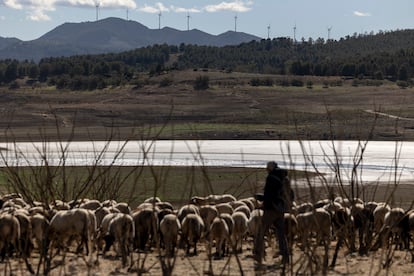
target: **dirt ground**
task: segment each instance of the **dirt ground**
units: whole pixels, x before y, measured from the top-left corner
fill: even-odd
[[[249,82],[255,75],[236,73],[177,71],[148,79],[145,85],[138,87],[128,86],[112,88],[96,91],[62,91],[47,87],[24,87],[14,90],[4,88],[0,90],[0,127],[4,130],[0,135],[1,140],[92,139],[140,139],[144,138],[173,139],[333,139],[414,140],[414,88],[401,89],[393,83],[385,83],[380,86],[354,86],[351,81],[332,78],[325,80],[309,77],[314,84],[311,89],[306,87],[284,87],[280,86],[264,87],[252,87]],[[210,76],[210,88],[202,91],[194,90],[191,82],[200,74]],[[160,87],[159,83],[166,78],[172,79],[171,86]],[[321,83],[334,83],[341,80],[341,86],[329,86]]]
[[[198,255],[186,255],[183,249],[178,249],[172,275],[281,275],[283,270],[280,264],[280,257],[276,256],[277,249],[274,245],[275,239],[270,240],[271,246],[267,248],[264,264],[259,270],[255,265],[252,256],[252,241],[250,237],[244,244],[242,253],[237,256],[240,262],[240,266],[235,255],[230,255],[220,259],[212,257],[210,267],[210,261],[208,257],[206,243],[201,243],[198,247]],[[55,257],[52,261],[52,270],[50,275],[163,275],[159,256],[159,252],[156,248],[154,251],[146,253],[134,253],[132,268],[129,262],[126,267],[122,267],[120,257],[117,257],[114,251],[109,251],[105,257],[99,256],[97,264],[95,253],[89,259],[69,252],[63,262],[61,256]],[[411,252],[395,250],[389,252],[385,249],[380,249],[367,255],[360,255],[356,253],[349,253],[345,246],[339,252],[336,266],[327,270],[327,275],[414,275],[414,264],[411,260]],[[292,262],[285,270],[286,275],[313,275],[322,275],[323,248],[319,246],[312,256],[300,250],[298,246],[294,245]],[[14,260],[11,262],[12,272],[4,263],[0,264],[0,270],[6,275],[29,275],[23,261],[18,262]],[[36,271],[39,260],[38,254],[34,254],[30,261]],[[335,242],[332,242],[329,252],[330,257],[329,262],[330,264],[334,250]],[[392,260],[388,267],[384,266],[388,254],[392,254]],[[309,266],[310,258],[315,262]]]

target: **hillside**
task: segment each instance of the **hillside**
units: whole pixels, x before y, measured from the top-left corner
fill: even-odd
[[[182,31],[166,27],[162,29],[150,29],[143,25],[134,21],[117,18],[107,18],[93,22],[71,23],[62,24],[39,38],[31,41],[15,41],[15,43],[3,43],[0,39],[0,59],[7,59],[30,60],[39,61],[41,58],[104,53],[115,53],[156,44],[161,44],[178,45],[182,43],[198,45],[220,46],[229,45],[235,45],[253,40],[258,40],[261,38],[241,32],[229,32],[216,36],[195,29],[188,31]]]

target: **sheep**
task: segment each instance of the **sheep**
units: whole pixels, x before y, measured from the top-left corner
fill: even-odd
[[[158,197],[151,197],[146,199],[145,198],[144,203],[154,203],[154,204],[158,202],[162,202],[160,198]]]
[[[234,209],[235,209],[241,206],[246,206],[247,208],[247,206],[244,202],[237,200],[235,201],[233,201],[229,202],[230,206]]]
[[[153,243],[153,242],[157,243],[158,239],[157,232],[158,234],[158,223],[159,225],[158,217],[158,213],[152,209],[144,209],[139,211],[132,214],[135,226],[134,249],[145,250],[147,245]]]
[[[302,242],[302,248],[310,241],[308,239],[311,232],[316,233],[317,237],[318,245],[322,240],[325,244],[329,244],[330,239],[331,235],[331,214],[326,210],[322,208],[318,208],[313,211],[302,213],[297,215],[296,218],[298,225],[298,232]]]
[[[96,210],[102,206],[101,202],[97,200],[87,200],[85,201],[79,205],[79,208],[92,210]]]
[[[233,212],[235,213],[236,212],[240,212],[244,213],[247,217],[248,218],[250,218],[251,212],[250,208],[245,205],[246,206],[240,206],[236,208],[235,208]]]
[[[314,210],[314,206],[313,204],[309,202],[305,202],[292,208],[293,213],[297,215],[298,214],[309,212]]]
[[[76,236],[80,237],[81,241],[80,246],[85,245],[86,255],[89,255],[89,232],[90,226],[89,215],[86,209],[73,209],[71,210],[63,210],[59,211],[55,214],[51,220],[48,233],[49,241],[51,243],[57,243],[62,246],[66,238],[70,238],[72,236]]]
[[[376,235],[379,235],[382,228],[384,224],[384,220],[386,213],[388,213],[391,209],[391,208],[387,203],[381,202],[380,202],[373,212],[374,225],[373,230]]]
[[[204,223],[200,215],[190,213],[185,216],[181,223],[181,232],[182,232],[180,244],[184,245],[185,243],[186,247],[186,254],[190,254],[190,247],[192,246],[194,247],[193,254],[197,256],[197,243],[200,239],[205,227]]]
[[[113,242],[118,244],[118,248],[120,248],[122,261],[122,265],[125,266],[127,261],[127,256],[130,255],[131,257],[131,265],[132,263],[132,251],[129,245],[133,242],[135,234],[135,225],[132,217],[128,214],[120,213],[113,218],[110,222],[108,231],[106,237],[106,241],[108,241],[107,245],[109,245]]]
[[[313,211],[299,214],[296,217],[298,224],[298,228],[299,240],[301,240],[301,250],[309,250],[310,241],[309,238],[311,233],[316,234],[316,245],[323,243],[325,252],[323,260],[323,267],[328,267],[328,256],[329,246],[331,238],[331,214],[326,210],[322,208],[318,208]],[[333,262],[334,265],[334,259]]]
[[[172,204],[168,202],[156,202],[155,206],[156,205],[159,209],[167,209],[174,210],[174,208]]]
[[[232,195],[228,194],[224,194],[222,195],[209,195],[205,197],[203,197],[195,196],[191,198],[190,203],[194,204],[198,206],[210,204],[210,205],[214,205],[222,203],[228,203],[234,201],[236,201],[236,198]]]
[[[117,204],[118,203],[114,200],[106,200],[101,203],[102,207],[108,207],[108,208],[113,206]]]
[[[181,225],[176,215],[172,214],[167,214],[160,222],[160,227],[159,225],[160,233],[160,241],[162,242],[162,246],[164,246],[166,251],[166,255],[170,257],[174,255],[174,252],[177,245],[177,241],[179,232],[181,228]]]
[[[98,247],[99,251],[101,248],[102,250],[103,242],[105,242],[105,247],[103,248],[103,252],[104,256],[105,254],[109,249],[112,244],[111,240],[106,240],[106,237],[109,231],[109,226],[111,221],[116,217],[121,215],[121,213],[110,213],[106,215],[105,215],[102,220],[99,226],[97,237],[97,241],[96,243]]]
[[[215,206],[219,213],[219,214],[223,214],[226,213],[231,215],[232,214],[234,210],[233,209],[229,203],[218,203],[220,204],[216,204]]]
[[[130,214],[131,213],[131,209],[128,204],[129,203],[124,202],[120,202],[116,204],[113,207],[117,209],[122,213],[126,214]]]
[[[174,211],[169,209],[164,209],[160,210],[158,213],[157,211],[158,220],[160,223],[161,221],[166,215],[170,214],[174,214]]]
[[[200,214],[199,211],[198,206],[197,206],[193,204],[189,204],[182,206],[178,211],[177,215],[180,222],[182,222],[186,215],[191,213],[199,215]]]
[[[210,226],[215,217],[217,217],[219,214],[215,206],[213,205],[204,205],[199,208],[200,217],[202,218],[205,226],[204,236],[206,236],[207,235],[210,228]]]
[[[216,254],[217,258],[224,257],[225,253],[226,242],[229,240],[230,236],[229,228],[225,220],[224,219],[220,217],[216,217],[213,221],[210,227],[209,236],[209,247],[210,249],[214,241],[215,241],[216,249]]]
[[[12,215],[13,215],[18,219],[20,227],[19,249],[19,250],[25,259],[26,258],[30,257],[31,252],[32,248],[33,245],[31,241],[32,231],[32,227],[30,219],[30,217],[27,213],[20,209],[15,211]]]
[[[248,234],[253,237],[256,237],[258,233],[260,224],[262,223],[263,212],[264,211],[260,209],[256,209],[254,210],[253,210],[250,217],[248,221]]]
[[[45,243],[48,232],[49,225],[49,221],[44,215],[38,214],[33,214],[30,219],[32,230],[32,238],[35,240],[41,254],[44,254],[46,249],[45,247]]]
[[[110,208],[104,207],[102,206],[94,211],[94,215],[95,214],[97,228],[100,228],[101,224],[103,219],[106,215],[111,213],[109,209]]]
[[[232,214],[232,218],[234,223],[233,228],[233,230],[231,234],[231,238],[232,244],[236,252],[241,253],[242,251],[242,242],[248,229],[248,218],[244,212],[237,211]]]
[[[358,230],[359,244],[359,254],[366,254],[371,244],[372,237],[374,224],[374,219],[373,212],[374,206],[359,203],[355,203],[351,208],[351,214],[354,220],[355,230]],[[351,250],[354,250],[353,245],[355,244],[351,243]]]
[[[11,255],[8,251],[11,245],[14,248],[19,248],[19,241],[21,232],[19,223],[18,219],[14,216],[10,214],[2,213],[4,214],[0,214],[0,255],[3,262],[6,257]]]
[[[384,219],[384,223],[380,231],[379,238],[375,247],[373,248],[378,248],[378,241],[383,245],[389,246],[389,239],[391,238],[395,243],[396,247],[401,246],[401,242],[406,239],[406,233],[405,233],[401,223],[405,217],[405,212],[402,208],[396,207],[398,208],[393,208],[385,214]]]
[[[255,198],[253,197],[248,197],[250,198],[245,198],[238,200],[246,204],[247,208],[248,206],[251,212],[252,211],[257,208],[257,202]]]
[[[59,210],[59,211],[62,210],[69,210],[71,209],[70,205],[66,202],[64,202],[61,200],[54,200],[50,205],[50,209]]]
[[[227,225],[228,229],[228,233],[229,237],[228,242],[232,241],[230,239],[230,238],[233,232],[234,226],[234,222],[232,216],[232,214],[224,213],[223,214],[219,214],[219,217],[225,221]],[[229,246],[227,246],[231,244],[224,243],[223,245],[223,249],[224,247],[226,253],[230,252],[229,251]]]

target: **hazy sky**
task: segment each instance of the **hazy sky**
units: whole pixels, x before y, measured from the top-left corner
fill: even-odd
[[[139,0],[0,0],[0,37],[14,37],[24,40],[36,39],[56,27],[66,22],[96,21],[96,5],[99,4],[98,18],[117,17],[137,21],[152,29],[158,28],[159,20],[158,15],[161,11],[161,28],[166,26],[182,30],[187,30],[187,14],[190,15],[190,29],[195,28],[213,34],[218,34],[235,29],[235,21],[237,21],[237,30],[267,38],[269,29],[270,37],[288,36],[293,37],[293,29],[296,24],[296,39],[311,37],[315,39],[319,37],[327,38],[329,27],[331,38],[337,39],[354,33],[377,32],[381,30],[409,29],[414,27],[414,0],[283,0],[163,0],[159,1]]]

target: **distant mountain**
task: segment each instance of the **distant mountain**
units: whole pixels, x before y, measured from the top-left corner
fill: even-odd
[[[22,41],[16,38],[6,38],[0,37],[0,50],[8,47],[11,45],[15,44],[19,42],[20,42]]]
[[[118,18],[108,18],[93,22],[71,23],[64,23],[37,39],[29,41],[12,40],[0,39],[0,59],[12,58],[20,60],[32,60],[37,61],[44,57],[53,57],[103,53],[120,52],[130,50],[155,44],[161,44],[178,45],[182,43],[188,44],[217,46],[234,45],[255,40],[259,40],[262,38],[241,32],[234,32],[230,31],[219,35],[212,35],[195,29],[188,31],[182,31],[167,27],[160,29],[151,29],[135,21],[125,20]]]

